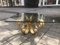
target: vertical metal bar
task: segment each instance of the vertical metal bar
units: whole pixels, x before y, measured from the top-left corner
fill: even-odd
[[[60,0],[56,0],[56,5],[58,5],[58,1]]]
[[[37,6],[41,6],[41,4],[42,0],[39,0],[39,5]]]
[[[43,7],[45,4],[45,0],[43,0]]]
[[[1,1],[1,6],[3,6],[3,4],[2,0]]]
[[[21,21],[24,21],[24,13],[22,13]]]
[[[24,0],[21,0],[21,5],[24,6]]]
[[[6,4],[7,2],[7,6],[9,6],[9,0],[7,0]]]
[[[39,16],[40,18],[40,13],[38,13],[38,20],[40,19]]]
[[[19,0],[19,7],[21,4],[21,0]]]
[[[16,5],[16,0],[14,1],[15,3],[15,7]]]

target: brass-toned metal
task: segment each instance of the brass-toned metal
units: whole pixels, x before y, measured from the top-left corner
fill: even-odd
[[[17,25],[18,29],[22,31],[22,33],[27,34],[29,33],[34,34],[38,31],[38,28],[42,28],[40,27],[44,26],[44,20],[42,19],[38,21],[37,19],[37,22],[33,22],[32,19],[33,21],[33,16],[27,17],[29,16],[25,16],[26,20],[27,21],[17,21]],[[17,20],[18,20],[18,19],[17,18]]]

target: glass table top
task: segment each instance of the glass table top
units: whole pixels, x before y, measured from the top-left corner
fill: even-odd
[[[39,13],[18,13],[9,17],[7,16],[7,17],[4,15],[6,18],[5,19],[0,19],[0,45],[57,45],[57,44],[60,44],[59,42],[60,42],[59,38],[60,39],[60,20],[59,19],[60,19],[60,17],[50,17],[50,16],[45,16],[44,14],[39,14]],[[31,34],[34,33],[33,31],[26,31],[27,30],[29,29],[30,30],[34,29],[35,32],[37,30],[37,32],[35,34]],[[24,32],[21,31],[24,30],[26,31],[26,34],[23,34]],[[3,17],[2,15],[1,17]],[[42,24],[43,26],[41,26]],[[41,27],[39,27],[40,25]],[[28,34],[27,32],[29,32]],[[19,23],[17,24],[17,23]],[[24,28],[23,27],[24,27]]]

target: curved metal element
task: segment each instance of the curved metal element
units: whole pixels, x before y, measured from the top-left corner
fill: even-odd
[[[21,30],[24,34],[28,34],[30,32],[31,34],[35,34],[37,32],[38,28],[40,28],[44,26],[44,19],[43,18],[45,18],[41,14],[38,21],[38,14],[37,13],[26,13],[24,14],[24,21],[21,21],[21,18],[19,16],[16,23],[17,23],[17,26],[19,30]],[[19,18],[20,18],[20,19]],[[20,20],[20,21],[19,21]]]

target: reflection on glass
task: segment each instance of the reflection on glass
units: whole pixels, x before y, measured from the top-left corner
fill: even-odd
[[[46,5],[51,5],[55,4],[55,5],[59,2],[56,0],[40,0],[39,4],[40,6],[43,5],[43,6]]]
[[[56,4],[56,0],[47,0],[47,4]]]
[[[0,6],[21,6],[22,5],[23,7],[24,3],[24,0],[0,0]]]
[[[0,26],[5,26],[10,24],[3,21],[0,21]]]
[[[39,6],[50,5],[54,5],[52,4],[58,5],[58,1],[60,0],[39,0]]]

